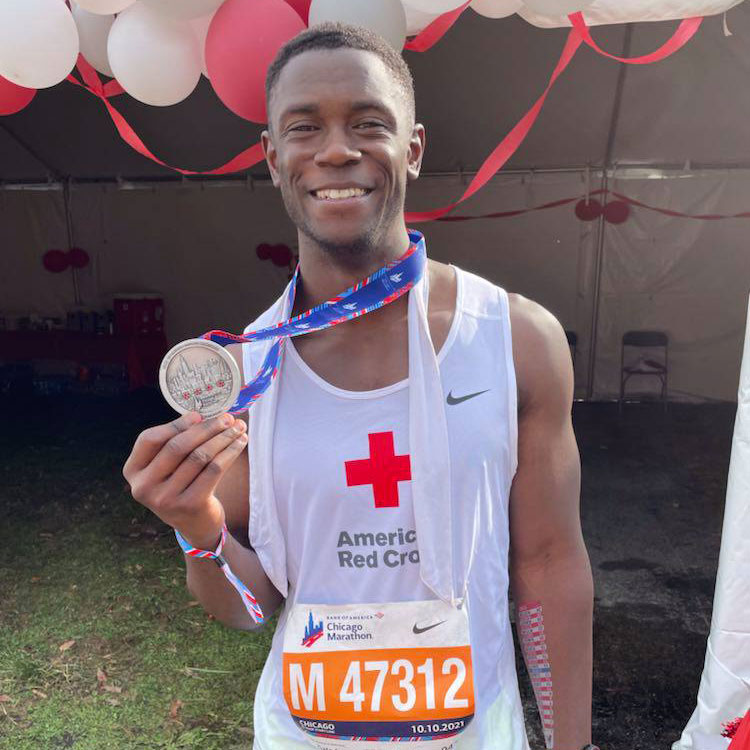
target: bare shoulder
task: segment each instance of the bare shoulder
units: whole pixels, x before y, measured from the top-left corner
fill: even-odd
[[[430,260],[429,264],[430,284],[429,310],[430,332],[436,351],[441,349],[447,338],[455,312],[457,292],[457,281],[454,269],[448,265]]]
[[[509,301],[513,346],[513,353],[519,396],[520,409],[543,405],[552,409],[556,407],[569,409],[572,402],[573,386],[573,374],[570,353],[563,327],[554,315],[541,305],[518,294],[509,294]]]
[[[455,271],[451,266],[437,261],[429,260],[430,288],[431,302],[433,297],[440,308],[451,308],[455,306],[456,293],[457,283]]]
[[[224,506],[227,526],[238,540],[247,546],[247,533],[249,518],[249,479],[248,452],[246,448],[227,471],[216,489],[216,495]],[[225,348],[237,363],[242,376],[243,374],[242,349],[241,345],[230,345]],[[247,411],[238,416],[247,422]]]

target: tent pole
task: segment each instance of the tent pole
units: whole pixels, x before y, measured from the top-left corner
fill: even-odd
[[[66,225],[68,244],[70,250],[73,246],[74,237],[71,202],[71,181],[70,179],[65,182],[63,189],[63,197]],[[76,306],[81,306],[81,300],[76,268],[71,267],[74,295],[74,301]]]
[[[43,158],[19,136],[4,124],[0,120],[0,128],[15,142],[25,151],[48,170],[49,176],[60,182],[63,178],[62,173],[52,166]]]
[[[601,287],[606,224],[603,213],[599,218],[597,250],[595,269],[595,283],[590,340],[587,383],[587,400],[592,400],[594,391],[594,379],[596,360]],[[620,114],[624,86],[628,65],[621,63],[614,97],[605,157],[602,184],[603,194],[606,200],[609,183],[609,169],[613,167],[613,160],[614,148]],[[630,57],[633,27],[633,23],[628,23],[624,35],[622,57]]]
[[[594,273],[595,285],[592,312],[588,367],[586,401],[592,401],[594,388],[594,377],[596,356],[598,328],[599,307],[604,246],[605,221],[603,214],[598,217],[598,230],[596,260]],[[608,184],[608,171],[604,169],[601,185],[603,196],[607,196]]]
[[[659,162],[639,163],[617,162],[617,173],[622,178],[635,175],[639,180],[648,175],[658,179],[686,178],[698,178],[704,173],[750,172],[750,162],[716,163],[691,162],[690,172],[685,172],[685,164]],[[136,176],[122,179],[126,187],[149,189],[163,185],[185,184],[211,188],[233,187],[238,183],[246,183],[247,177],[244,173],[237,176],[225,175],[218,177],[193,177],[186,179],[169,176]],[[602,171],[606,165],[593,162],[587,165],[567,167],[502,169],[501,176],[537,174],[583,174],[588,166],[591,171]],[[0,190],[61,190],[66,178],[61,178],[55,181],[21,180],[16,179],[3,181],[0,176]],[[98,177],[94,178],[74,178],[76,185],[110,185],[116,188],[119,183],[116,177]],[[459,171],[422,171],[421,178],[459,178]],[[253,175],[255,187],[270,186],[270,178],[266,175]],[[461,174],[464,178],[476,176],[476,170],[464,170]]]
[[[143,185],[145,189],[161,185],[196,185],[220,187],[247,182],[248,177],[246,173],[224,175],[217,177],[189,177],[167,175],[159,176],[136,176],[119,179],[115,177],[71,178],[79,185],[108,185],[117,186],[123,184],[127,187]],[[504,176],[513,175],[527,175],[532,171],[536,174],[577,174],[586,170],[586,164],[581,166],[561,167],[504,169],[500,174]],[[0,182],[0,190],[46,189],[60,189],[64,183],[64,178],[59,178],[57,182],[40,183],[33,180],[12,180]],[[457,171],[421,171],[420,177],[452,178],[461,176],[472,177],[478,173],[474,170],[465,170],[461,172]],[[268,175],[251,175],[255,186],[265,185],[270,186],[272,181]],[[591,169],[603,169],[602,165],[592,165]]]

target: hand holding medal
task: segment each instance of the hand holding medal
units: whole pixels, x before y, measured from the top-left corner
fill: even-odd
[[[129,483],[134,499],[148,508],[170,526],[180,529],[193,545],[203,548],[216,546],[225,519],[223,506],[213,493],[224,474],[245,448],[247,441],[245,422],[226,414],[210,419],[203,419],[193,411],[170,423],[149,428],[140,434],[123,468],[123,475]]]

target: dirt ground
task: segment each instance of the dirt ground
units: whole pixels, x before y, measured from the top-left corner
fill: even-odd
[[[582,514],[584,533],[592,564],[596,588],[594,634],[594,738],[605,748],[668,748],[681,732],[693,710],[705,653],[719,549],[735,404],[671,405],[666,416],[656,405],[627,405],[620,420],[613,405],[579,404],[574,413],[583,469]]]
[[[574,419],[583,465],[582,520],[595,578],[594,740],[605,750],[666,749],[677,738],[693,710],[709,628],[735,404],[671,405],[666,416],[657,405],[628,404],[621,419],[611,404],[575,404]],[[0,399],[4,424],[0,437],[0,510],[16,524],[30,523],[41,529],[57,529],[56,513],[85,520],[88,507],[120,519],[131,515],[119,469],[136,433],[146,426],[172,417],[156,392],[142,391],[126,397],[103,398],[62,396],[32,399],[24,394],[9,394]],[[532,747],[541,748],[536,710],[527,678],[521,681]],[[10,579],[22,563],[0,552],[0,566]],[[64,732],[62,742],[48,747],[90,747]],[[0,607],[0,626],[23,621]],[[171,544],[158,523],[152,523],[166,546]],[[0,714],[0,747],[17,747],[19,743],[3,744],[3,726]]]

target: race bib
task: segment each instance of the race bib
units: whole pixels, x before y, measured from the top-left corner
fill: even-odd
[[[286,703],[297,726],[322,750],[359,747],[374,750],[382,743],[419,742],[424,750],[454,750],[457,736],[467,727],[474,714],[473,672],[466,609],[458,610],[439,600],[382,604],[336,605],[294,605],[286,625],[283,660],[283,687]]]

